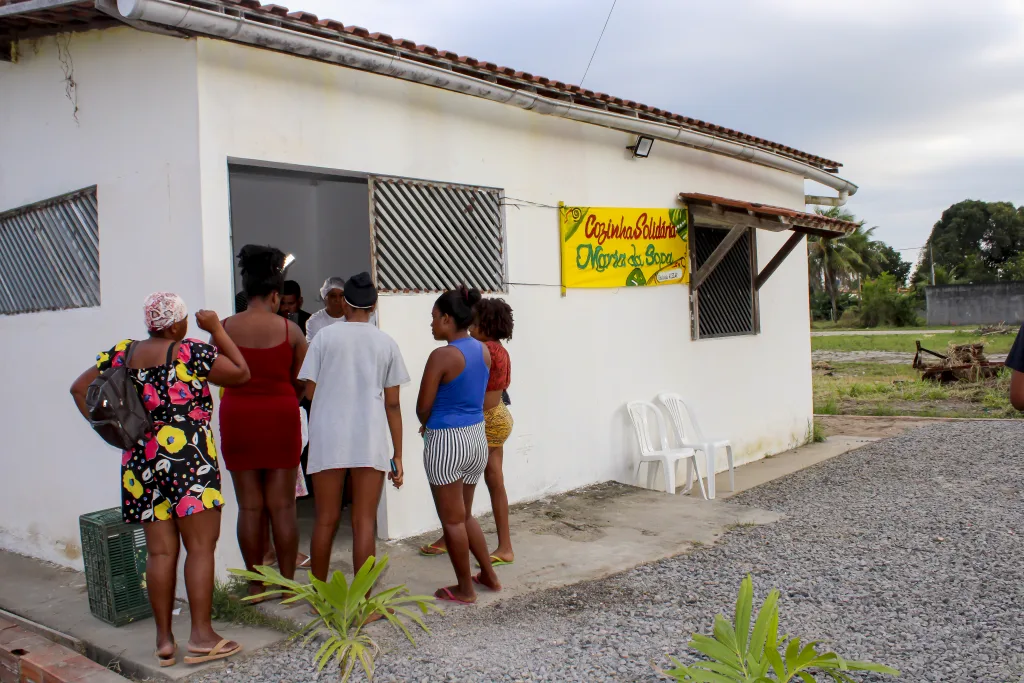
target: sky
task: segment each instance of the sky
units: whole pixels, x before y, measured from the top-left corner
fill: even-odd
[[[945,208],[966,198],[1024,204],[1024,0],[862,0],[838,2],[815,0],[618,0],[583,86],[738,130],[844,163],[840,174],[861,187],[847,207],[869,226],[878,226],[874,236],[899,249],[921,246]],[[613,0],[291,0],[289,6],[343,22],[569,83],[580,84]],[[825,194],[827,189],[807,182],[808,193]],[[903,257],[916,261],[917,251],[906,250]]]

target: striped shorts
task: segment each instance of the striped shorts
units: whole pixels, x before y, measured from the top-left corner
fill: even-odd
[[[478,483],[487,466],[489,450],[483,422],[467,427],[435,429],[426,429],[425,434],[424,464],[428,482],[434,486],[444,486],[461,480],[468,485],[474,485]]]

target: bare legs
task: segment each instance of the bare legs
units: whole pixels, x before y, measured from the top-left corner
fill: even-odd
[[[503,446],[492,446],[489,450],[488,462],[484,475],[485,480],[490,496],[492,509],[498,536],[498,546],[492,555],[506,562],[514,562],[514,556],[510,533],[508,497],[506,492],[503,475]]]
[[[352,481],[353,572],[357,572],[370,556],[375,556],[376,515],[386,473],[370,468],[353,468],[348,470],[343,469],[323,471],[312,475],[316,508],[316,518],[311,545],[311,565],[313,575],[324,582],[328,579],[331,552],[340,519],[342,498],[346,473],[350,474]]]
[[[437,511],[441,521],[444,539],[458,583],[447,588],[457,599],[468,602],[475,602],[476,596],[470,568],[470,552],[481,566],[480,578],[481,583],[494,590],[501,590],[501,585],[488,557],[486,540],[478,523],[472,515],[472,507],[475,485],[466,485],[460,480],[452,484],[431,487]]]
[[[247,569],[252,572],[255,566],[264,563],[269,532],[272,528],[275,546],[281,549],[280,570],[284,578],[294,578],[296,558],[298,551],[298,535],[294,494],[296,469],[270,469],[266,470],[241,470],[232,472],[232,479],[239,506],[237,529],[238,541]],[[253,595],[265,592],[261,582],[250,582],[248,594]]]
[[[492,554],[493,556],[510,563],[514,561],[514,553],[512,548],[509,519],[508,499],[505,487],[502,468],[503,462],[503,446],[491,446],[489,450],[489,457],[484,477],[490,496],[492,509],[498,536],[498,546]],[[430,555],[442,555],[447,548],[445,537],[444,536],[422,549],[423,554]]]
[[[185,578],[192,623],[189,647],[195,650],[211,650],[222,638],[212,629],[211,612],[214,577],[214,553],[220,530],[221,512],[218,508],[196,513],[187,517],[147,523],[143,524],[147,545],[147,586],[157,628],[157,652],[162,657],[173,656],[175,642],[171,626],[180,538],[186,549]],[[228,643],[227,650],[236,648],[238,644]]]
[[[174,652],[175,641],[172,631],[172,613],[174,600],[178,554],[180,543],[176,522],[172,519],[142,524],[146,537],[147,551],[146,584],[157,630],[157,654],[163,658],[170,658]]]

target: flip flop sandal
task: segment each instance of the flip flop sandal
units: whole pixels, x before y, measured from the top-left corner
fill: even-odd
[[[472,581],[488,590],[493,592],[497,592],[492,588],[483,583],[481,579],[481,573],[478,573],[472,576]]]
[[[491,555],[490,558],[492,567],[497,567],[506,566],[514,564],[514,560],[512,561],[507,561],[500,558],[495,555]],[[478,569],[480,566],[478,563],[477,565]]]
[[[297,568],[309,568],[311,565],[311,557],[307,556],[305,560],[304,560],[300,563],[297,564]]]
[[[164,657],[159,654],[159,652],[155,652],[154,655],[157,660],[160,667],[164,668],[173,666],[177,664],[176,657],[178,649],[177,643],[175,644],[173,653],[168,657]]]
[[[231,641],[223,639],[208,652],[199,652],[189,647],[189,652],[198,656],[191,657],[186,655],[184,662],[189,665],[194,665],[228,658],[240,652],[243,648],[240,644],[230,650],[225,651],[225,648]]]
[[[448,552],[446,548],[438,547],[435,543],[420,547],[419,551],[421,555],[431,557],[444,555]]]
[[[447,587],[444,587],[438,590],[444,593],[443,595],[439,595],[435,592],[434,596],[437,600],[444,601],[448,601],[465,605],[474,605],[475,602],[466,601],[455,597],[451,590]]]

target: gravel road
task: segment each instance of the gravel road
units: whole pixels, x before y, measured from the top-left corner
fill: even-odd
[[[733,529],[720,543],[606,579],[507,601],[494,609],[452,608],[415,650],[388,636],[383,642],[392,650],[380,657],[378,681],[657,681],[653,666],[665,664],[665,652],[687,657],[686,643],[692,630],[709,631],[713,614],[731,608],[739,581],[750,572],[758,601],[773,587],[781,588],[781,631],[830,641],[844,657],[873,659],[902,669],[904,681],[1016,683],[1024,677],[1024,466],[1021,456],[1024,424],[946,423],[877,442],[804,471],[739,495],[734,501],[786,513],[786,518],[774,525]],[[309,650],[281,646],[222,670],[203,673],[192,681],[312,682]],[[319,680],[336,681],[334,673]]]

